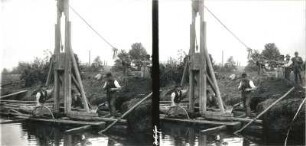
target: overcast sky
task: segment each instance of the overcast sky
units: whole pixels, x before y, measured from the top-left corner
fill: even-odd
[[[283,55],[288,53],[292,56],[295,51],[298,51],[305,59],[305,0],[289,0],[291,1],[275,0],[266,1],[258,0],[249,1],[241,0],[206,0],[204,3],[213,13],[245,43],[252,49],[257,49],[261,51],[266,43],[275,43]],[[170,57],[177,57],[177,50],[181,49],[188,53],[190,43],[189,40],[190,35],[189,30],[191,19],[191,0],[164,0],[159,3],[160,31],[160,60],[165,61]],[[242,65],[246,65],[247,61],[247,49],[241,44],[221,25],[205,10],[205,20],[207,23],[207,44],[208,52],[211,53],[214,59],[217,63],[221,63],[222,57],[222,50],[224,50],[224,61],[231,56]]]
[[[275,43],[280,50],[282,54],[292,54],[297,50],[305,59],[305,0],[293,0],[289,1],[279,0],[262,1],[260,0],[246,1],[242,0],[206,0],[205,5],[244,42],[253,49],[263,50],[265,43]],[[53,52],[54,46],[54,26],[56,19],[56,0],[1,0],[0,31],[1,67],[11,68],[17,65],[19,61],[33,61],[34,57],[42,57],[45,49]],[[141,42],[150,54],[151,52],[151,0],[70,0],[70,4],[103,36],[117,48],[128,50],[133,42]],[[159,16],[160,61],[164,62],[171,57],[176,58],[178,50],[182,50],[188,53],[189,45],[189,28],[191,20],[191,0],[161,0],[159,4]],[[245,65],[247,61],[247,52],[245,47],[236,40],[205,10],[205,19],[207,23],[207,46],[209,53],[211,53],[216,63],[221,63],[221,53],[224,49],[224,58],[226,59],[231,56],[242,65]],[[113,63],[111,46],[109,46],[98,37],[71,11],[70,14],[70,19],[72,23],[72,47],[75,53],[77,53],[82,63],[88,63],[88,53],[91,49],[92,60],[97,56],[111,64]]]
[[[54,48],[54,25],[56,21],[56,0],[1,0],[0,30],[1,34],[0,36],[1,60],[1,67],[11,68],[17,65],[19,61],[33,61],[35,57],[43,57],[45,49],[53,52]],[[151,1],[147,0],[87,0],[70,0],[70,5],[76,10],[104,37],[114,46],[119,49],[129,50],[134,42],[141,42],[150,54],[151,52],[151,40],[152,36],[151,21]],[[100,56],[102,60],[106,60],[109,65],[113,63],[112,54],[112,48],[100,38],[74,13],[70,10],[70,18],[72,25],[72,32],[71,36],[72,42],[72,48],[78,55],[82,63],[88,63],[89,59],[89,50],[91,50],[92,61],[96,56]]]

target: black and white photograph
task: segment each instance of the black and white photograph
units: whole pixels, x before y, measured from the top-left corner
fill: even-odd
[[[42,146],[82,146],[93,145],[97,146],[128,145],[152,145],[151,102],[151,79],[150,74],[152,50],[151,46],[152,36],[151,1],[127,0],[114,1],[110,0],[5,0],[1,0],[1,103],[1,138],[0,145],[7,146],[25,146],[29,145]]]
[[[234,146],[285,145],[305,145],[305,29],[305,1],[299,0],[288,1],[282,0],[254,0],[250,1],[238,0],[161,0],[159,4],[159,51],[160,73],[160,128],[161,134],[160,145],[217,146],[225,145]]]
[[[0,145],[7,146],[286,146],[305,145],[306,75],[306,0],[0,0]]]

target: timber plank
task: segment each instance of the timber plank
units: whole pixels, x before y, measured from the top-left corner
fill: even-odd
[[[96,126],[103,125],[106,123],[104,122],[97,122],[81,121],[70,120],[62,119],[48,119],[38,118],[34,118],[27,116],[16,116],[17,118],[29,120],[34,121],[50,122],[54,123],[69,124],[87,125],[92,125]]]
[[[194,119],[178,119],[172,118],[160,117],[161,122],[162,121],[171,122],[178,122],[183,123],[194,124],[198,124],[202,125],[200,124],[206,125],[204,124],[211,125],[222,125],[235,126],[240,124],[242,122],[228,121],[216,121],[208,120],[200,119],[202,120]]]
[[[5,98],[16,95],[21,94],[28,92],[28,90],[24,90],[20,91],[13,93],[1,96],[0,99]]]
[[[206,129],[199,131],[203,134],[205,134],[213,132],[217,132],[223,130],[227,129],[226,128],[226,125],[220,125],[222,126],[218,126]]]

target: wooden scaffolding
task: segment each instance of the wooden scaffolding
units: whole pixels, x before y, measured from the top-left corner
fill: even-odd
[[[64,113],[68,115],[75,115],[75,114],[79,115],[81,113],[76,111],[72,111],[71,105],[72,103],[72,86],[74,86],[81,95],[81,100],[84,108],[83,113],[88,113],[90,112],[87,99],[85,93],[82,82],[77,62],[76,58],[71,46],[71,23],[69,19],[69,0],[57,0],[57,24],[55,24],[55,44],[54,55],[50,62],[50,66],[48,75],[46,83],[47,87],[50,84],[51,76],[53,76],[54,82],[54,92],[53,96],[54,100],[54,112],[59,114],[60,105],[60,101],[63,97],[64,105]],[[61,32],[61,20],[64,16],[64,37],[62,37]],[[62,38],[64,38],[64,42],[62,42]]]
[[[198,89],[199,96],[199,101],[200,113],[202,116],[211,118],[219,115],[224,117],[225,112],[223,103],[214,71],[210,57],[207,50],[206,43],[206,23],[204,20],[204,4],[203,0],[192,0],[192,21],[190,27],[190,45],[188,66],[189,76],[189,95],[188,93],[189,101],[189,112],[193,113],[194,111],[195,93],[196,89]],[[215,112],[207,111],[207,95],[208,85],[214,91],[219,110],[219,112]],[[196,43],[197,42],[196,37],[196,18],[198,13],[199,15],[200,19],[200,40],[199,45],[200,43],[199,50]],[[196,88],[194,87],[199,86]]]

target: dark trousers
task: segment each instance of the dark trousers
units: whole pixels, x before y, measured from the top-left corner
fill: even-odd
[[[294,71],[295,83],[298,84],[300,83],[298,82],[302,83],[302,79],[300,70],[299,69],[295,69]]]
[[[285,73],[284,76],[285,74],[285,79],[290,80],[290,77],[291,69],[286,67],[285,69]]]
[[[116,108],[116,94],[114,93],[107,93],[107,100],[109,107],[110,114],[113,116],[115,116]]]
[[[243,100],[243,104],[246,112],[246,116],[250,116],[251,114],[251,110],[250,106],[251,102],[251,93],[249,92],[242,92],[241,95]]]

